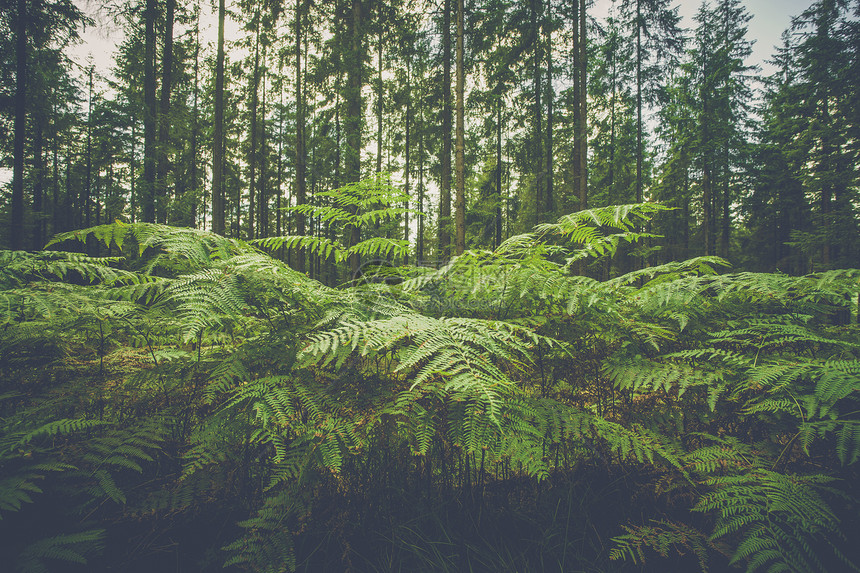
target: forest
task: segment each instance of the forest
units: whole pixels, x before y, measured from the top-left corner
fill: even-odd
[[[860,572],[860,0],[814,0],[791,19],[763,72],[752,60],[751,13],[741,0],[704,0],[690,20],[669,0],[294,0],[111,0],[98,9],[122,33],[109,72],[76,62],[70,51],[97,21],[78,0],[0,0],[0,560],[14,572],[95,571],[389,571],[562,572],[661,571]]]

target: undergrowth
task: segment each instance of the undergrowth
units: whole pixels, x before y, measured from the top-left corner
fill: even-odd
[[[395,261],[408,246],[370,239],[357,250],[288,236],[251,244],[209,233],[149,224],[110,224],[56,236],[42,253],[0,252],[0,527],[5,561],[21,571],[127,569],[291,571],[603,571],[630,568],[771,571],[856,571],[857,462],[860,457],[860,330],[840,319],[860,293],[860,270],[842,270],[803,276],[727,272],[728,263],[712,256],[650,267],[602,280],[595,279],[620,246],[648,237],[635,229],[660,209],[650,204],[581,211],[506,241],[495,251],[470,250],[439,268],[385,266],[398,280],[364,280],[333,289],[294,271],[272,254],[301,247],[341,262],[356,254]],[[326,215],[366,224],[399,214],[381,208],[353,216],[348,201]],[[105,257],[93,257],[61,249],[97,241]]]

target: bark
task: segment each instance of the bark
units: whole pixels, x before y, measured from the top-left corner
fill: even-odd
[[[610,92],[610,132],[609,155],[609,170],[608,174],[609,186],[609,193],[610,201],[618,203],[618,197],[615,187],[616,136],[616,107],[617,79],[616,54],[614,49],[610,56],[612,59],[611,63]]]
[[[552,2],[547,2],[544,27],[546,58],[547,116],[546,139],[546,165],[544,202],[543,213],[551,215],[554,209],[553,158],[553,115],[554,93],[552,70],[553,72],[551,22],[551,10]]]
[[[730,211],[730,185],[731,173],[729,165],[729,149],[727,144],[723,149],[723,170],[722,193],[721,199],[722,205],[721,227],[720,248],[720,256],[728,259],[731,228]]]
[[[713,190],[713,178],[711,160],[707,151],[711,143],[711,136],[707,123],[710,119],[711,108],[709,99],[706,95],[703,99],[702,125],[700,127],[702,131],[701,139],[705,152],[702,158],[703,166],[702,184],[703,200],[703,234],[704,254],[709,255],[715,254],[714,233]]]
[[[383,72],[383,37],[380,29],[377,39],[377,99],[376,103],[377,121],[377,143],[376,166],[376,172],[378,175],[382,171],[383,137],[383,80],[382,76]]]
[[[87,130],[86,159],[86,180],[83,192],[83,199],[81,203],[86,228],[91,226],[91,211],[90,207],[92,183],[92,109],[93,87],[93,66],[89,67],[89,86],[88,103]]]
[[[199,20],[195,27],[194,83],[193,86],[193,110],[192,127],[190,147],[190,172],[191,190],[194,194],[194,199],[190,219],[191,226],[196,227],[197,223],[197,209],[198,172],[199,122],[199,54],[200,50],[199,31]],[[202,205],[201,209],[202,219],[202,228],[205,229],[205,216],[207,204],[206,192],[204,187],[201,195]]]
[[[225,86],[224,69],[224,62],[225,58],[224,43],[225,0],[219,0],[218,17],[218,30],[214,108],[213,145],[212,211],[212,231],[218,234],[225,235],[225,211],[223,181],[224,149],[223,143],[224,113],[224,90]]]
[[[438,239],[439,243],[438,256],[441,261],[449,258],[450,254],[451,184],[451,82],[451,40],[450,36],[451,18],[451,0],[444,0],[443,15],[442,45],[443,51],[442,116],[442,131],[441,135],[442,143],[440,194],[440,201],[438,225]]]
[[[637,144],[636,153],[636,202],[640,204],[643,200],[643,126],[642,111],[643,107],[642,94],[642,58],[641,35],[642,30],[641,11],[641,0],[637,0],[636,8],[637,12],[636,19],[636,97],[637,114],[636,135]]]
[[[302,24],[301,15],[301,0],[296,0],[295,34],[296,82],[296,193],[296,205],[302,205],[306,203],[306,164],[304,98],[302,90],[301,45]],[[306,235],[306,218],[303,213],[295,212],[296,235]],[[297,249],[295,257],[294,266],[297,271],[305,272],[305,254],[303,249]]]
[[[496,210],[495,217],[494,248],[498,248],[501,243],[502,231],[502,171],[503,167],[502,162],[502,110],[501,89],[499,86],[496,101],[496,144],[495,197]]]
[[[53,234],[60,233],[60,219],[59,190],[60,183],[59,174],[59,150],[60,142],[59,133],[55,130],[53,134],[52,159],[52,188],[51,229]]]
[[[256,17],[256,23],[253,70],[251,78],[251,103],[250,147],[248,160],[249,164],[249,208],[247,226],[247,236],[250,240],[255,238],[256,197],[257,179],[257,161],[258,129],[257,124],[259,101],[260,67],[260,13]]]
[[[144,165],[143,188],[141,193],[142,213],[143,222],[155,222],[156,211],[155,206],[156,174],[156,142],[157,118],[156,95],[155,58],[156,47],[155,24],[157,17],[156,0],[147,0],[144,14],[145,24],[144,89]]]
[[[587,98],[587,44],[586,27],[587,21],[586,0],[580,0],[579,17],[579,59],[580,93],[579,103],[580,107],[579,119],[580,127],[579,168],[580,175],[579,184],[579,196],[581,208],[587,208],[588,202],[588,170],[587,159],[588,155]]]
[[[580,65],[580,51],[579,6],[578,0],[574,0],[571,31],[572,35],[573,77],[573,86],[574,100],[572,113],[573,135],[571,166],[571,173],[574,192],[576,196],[580,201],[580,209],[587,208],[582,202],[580,191],[581,168],[580,161],[582,138],[582,122],[580,118],[581,112],[580,100],[582,95]]]
[[[349,49],[349,57],[347,63],[346,116],[344,126],[346,144],[345,165],[345,174],[347,182],[356,182],[360,180],[360,158],[362,145],[361,138],[363,111],[361,92],[363,81],[362,71],[364,60],[363,21],[363,10],[361,0],[352,0],[347,18]],[[361,235],[359,226],[348,225],[348,247],[354,247],[360,240]],[[352,278],[357,277],[360,265],[360,257],[355,253],[349,259],[349,266]]]
[[[539,225],[543,220],[542,213],[544,204],[543,187],[543,172],[542,143],[543,135],[542,124],[541,87],[542,83],[541,76],[541,59],[540,47],[541,41],[540,26],[538,22],[539,13],[541,9],[540,0],[531,0],[531,25],[533,37],[533,81],[534,103],[533,111],[534,131],[531,148],[534,155],[534,161],[533,165],[535,181],[534,201],[535,217],[534,223]]]
[[[23,191],[24,163],[24,145],[26,125],[27,98],[26,87],[27,63],[27,5],[26,0],[18,0],[17,5],[16,40],[16,83],[14,105],[15,109],[13,155],[13,171],[10,226],[10,246],[12,250],[21,250],[24,246],[24,195]]]
[[[44,240],[44,228],[45,222],[43,210],[43,201],[45,170],[44,151],[44,114],[36,110],[34,121],[33,168],[33,195],[32,199],[33,213],[33,242],[32,247],[34,251],[42,249]]]
[[[136,223],[136,217],[137,203],[136,176],[137,165],[136,160],[136,152],[137,134],[136,130],[137,122],[132,118],[131,133],[131,150],[129,170],[130,172],[130,219],[131,223]]]
[[[404,174],[405,172],[405,194],[407,198],[404,202],[403,206],[404,210],[404,240],[408,243],[410,235],[409,223],[410,224],[408,209],[409,207],[409,198],[411,190],[410,184],[411,166],[410,162],[411,154],[411,107],[412,100],[411,85],[411,59],[407,57],[406,77],[407,81],[406,88],[405,131],[405,143],[404,147],[405,159]],[[409,264],[409,257],[408,251],[404,259],[404,264]]]
[[[464,11],[463,0],[458,0],[457,15],[456,62],[456,142],[455,146],[456,200],[455,224],[456,228],[456,254],[461,255],[465,249],[465,172],[464,157],[465,153],[464,132]]]
[[[284,95],[283,82],[283,56],[279,56],[278,61],[278,72],[280,107],[281,111],[279,117],[278,134],[276,180],[276,236],[283,236],[282,219],[282,196],[283,174],[283,143],[284,129],[283,124],[284,112],[283,93]]]
[[[417,264],[423,264],[425,256],[424,249],[425,218],[423,214],[424,210],[424,138],[423,108],[421,114],[419,136],[418,151],[419,164],[418,169],[418,204],[417,209],[419,213],[418,220],[416,252]]]
[[[260,119],[259,123],[260,143],[260,148],[261,152],[259,166],[260,170],[259,175],[258,209],[259,217],[257,232],[258,237],[263,238],[268,237],[269,217],[268,190],[268,167],[267,160],[268,156],[267,145],[266,112],[266,88],[267,84],[266,45],[263,49],[261,78],[262,88],[260,107]]]
[[[159,126],[156,174],[156,188],[155,197],[158,222],[168,222],[167,210],[169,201],[168,180],[169,167],[170,127],[170,102],[172,86],[173,52],[173,32],[176,0],[166,0],[165,34],[162,58],[162,77],[159,112],[158,111]]]

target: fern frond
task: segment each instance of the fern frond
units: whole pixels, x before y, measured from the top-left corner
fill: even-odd
[[[285,523],[290,517],[302,510],[301,506],[286,491],[267,497],[263,505],[254,516],[237,524],[246,531],[243,536],[222,548],[229,556],[223,567],[236,565],[248,570],[263,573],[281,573],[295,571],[296,561],[292,536]]]
[[[630,560],[635,564],[645,562],[645,548],[654,549],[661,557],[667,557],[672,549],[681,556],[690,551],[695,555],[703,572],[708,572],[708,552],[716,549],[714,545],[705,534],[686,524],[667,521],[656,521],[654,525],[621,526],[628,533],[611,538],[615,546],[610,551],[610,560]]]
[[[364,257],[373,256],[385,259],[394,258],[400,258],[409,253],[409,242],[401,239],[390,239],[383,237],[372,237],[360,242],[347,250],[344,254],[345,258],[353,254],[358,254]]]
[[[555,223],[546,223],[535,227],[535,232],[541,235],[561,235],[573,242],[588,244],[591,237],[597,237],[585,229],[607,227],[627,231],[632,229],[635,224],[649,221],[654,213],[670,209],[665,206],[653,203],[634,204],[611,206],[585,210],[563,216]]]
[[[106,425],[104,421],[77,418],[75,419],[63,419],[51,421],[29,431],[10,435],[12,439],[7,442],[8,438],[4,438],[4,451],[8,448],[25,446],[36,440],[58,436],[65,436]]]
[[[746,559],[748,570],[753,571],[766,566],[770,569],[781,567],[793,571],[822,571],[825,557],[817,555],[823,541],[830,545],[841,536],[838,520],[819,492],[832,479],[822,475],[802,476],[785,475],[759,468],[740,474],[709,478],[707,482],[714,489],[702,497],[694,510],[702,512],[716,512],[718,516],[711,539],[737,534],[742,536],[732,558],[732,564]]]
[[[251,241],[251,243],[271,251],[275,251],[283,248],[295,248],[306,249],[309,253],[320,256],[325,259],[337,262],[342,262],[346,257],[346,251],[341,244],[325,237],[316,237],[305,235],[294,235],[290,236],[268,237]]]
[[[75,563],[87,565],[87,556],[101,552],[104,546],[105,529],[91,529],[85,531],[57,535],[39,540],[25,547],[18,557],[17,570],[27,573],[46,573],[56,570],[57,561],[68,563]]]

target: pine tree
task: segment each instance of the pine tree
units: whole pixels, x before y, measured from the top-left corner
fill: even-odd
[[[644,172],[645,136],[644,114],[646,107],[658,103],[666,70],[671,69],[677,65],[684,43],[684,39],[678,26],[680,18],[677,13],[678,8],[670,8],[670,0],[623,0],[620,7],[621,27],[630,30],[630,35],[626,38],[633,61],[634,73],[633,77],[636,115],[636,202],[642,202],[645,183],[648,178]]]
[[[637,144],[635,100],[627,79],[633,71],[634,63],[630,57],[629,46],[624,42],[618,20],[610,15],[600,44],[596,46],[595,63],[589,84],[589,92],[592,99],[592,126],[595,132],[592,142],[593,155],[590,167],[590,174],[593,184],[592,203],[595,207],[636,202],[636,186]]]
[[[746,39],[747,23],[751,17],[737,0],[721,0],[712,8],[704,3],[696,16],[697,25],[689,61],[684,65],[692,78],[696,97],[690,100],[696,106],[697,132],[695,163],[701,174],[699,181],[702,211],[701,234],[702,249],[705,254],[717,253],[718,228],[720,255],[727,256],[731,223],[731,207],[740,154],[749,137],[748,121],[751,96],[749,68],[744,62],[751,52],[751,42]]]
[[[821,268],[852,264],[858,253],[858,232],[854,205],[855,186],[858,176],[849,166],[857,162],[857,150],[850,140],[850,131],[856,112],[851,109],[849,62],[858,56],[845,42],[846,35],[841,30],[840,21],[844,16],[848,20],[847,5],[837,0],[818,0],[792,22],[792,29],[801,36],[796,48],[798,72],[796,88],[805,105],[800,111],[799,135],[810,142],[805,158],[806,166],[801,175],[808,193],[816,197],[816,216],[817,237],[807,235],[804,241],[807,253],[817,248]]]

